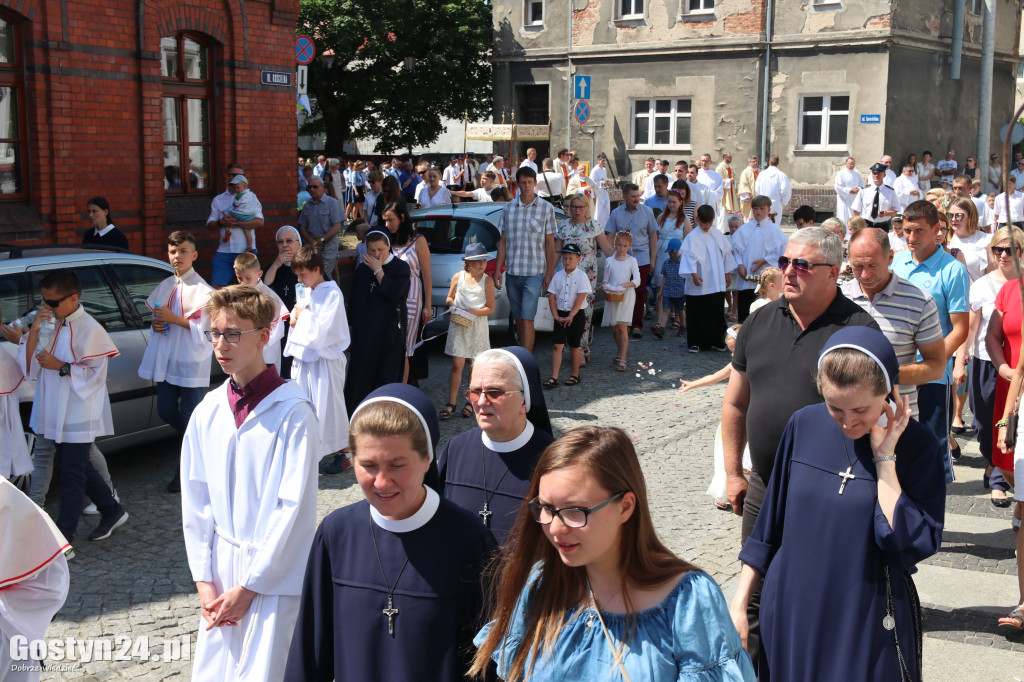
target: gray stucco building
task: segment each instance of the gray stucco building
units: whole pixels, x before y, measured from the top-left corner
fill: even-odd
[[[893,155],[895,171],[908,154],[930,149],[937,160],[954,147],[960,164],[976,151],[984,0],[589,0],[494,0],[495,121],[514,112],[518,123],[552,123],[551,151],[563,146],[578,150],[582,160],[591,160],[591,149],[608,154],[615,176],[626,177],[642,167],[646,156],[691,161],[708,152],[717,164],[725,150],[733,154],[733,169],[738,173],[751,155],[778,154],[797,191],[793,202],[812,203],[824,212],[833,210],[832,179],[847,156],[854,156],[863,171],[885,153]],[[992,151],[1000,152],[999,129],[1013,113],[1021,9],[1015,0],[994,0],[996,19],[992,101]],[[955,2],[963,3],[960,79],[951,79]],[[579,94],[587,95],[591,119],[582,125],[571,118]],[[589,92],[574,92],[575,76],[590,76]],[[543,156],[550,152],[533,143]]]

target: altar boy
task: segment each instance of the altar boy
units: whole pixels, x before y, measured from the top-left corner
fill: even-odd
[[[298,611],[305,565],[316,525],[318,434],[312,405],[296,382],[284,382],[275,367],[266,365],[263,354],[276,313],[274,303],[254,286],[238,285],[214,291],[205,307],[210,326],[205,334],[229,380],[208,393],[196,409],[183,440],[181,463],[183,529],[189,565],[198,593],[201,616],[192,679],[215,682],[281,680]]]
[[[693,230],[683,239],[680,252],[679,274],[688,278],[685,289],[687,338],[691,352],[711,350],[722,352],[728,350],[724,343],[725,328],[724,307],[725,292],[730,282],[732,272],[737,266],[730,243],[720,231],[713,228],[716,213],[711,206],[701,205],[696,212],[698,228]]]
[[[56,525],[69,544],[73,540],[84,505],[84,497],[87,493],[102,515],[100,523],[88,536],[90,540],[103,540],[127,521],[128,515],[90,461],[90,449],[95,437],[114,434],[106,382],[108,359],[120,354],[110,337],[101,325],[84,310],[79,301],[81,285],[73,270],[63,269],[50,272],[40,282],[42,305],[28,333],[19,346],[18,360],[29,380],[37,380],[30,421],[33,432],[55,442],[62,461],[61,482],[61,502]],[[40,344],[40,326],[45,321],[56,321],[56,332]]]
[[[270,326],[270,340],[263,350],[264,359],[268,365],[273,365],[280,373],[281,365],[281,342],[289,315],[289,311],[279,296],[268,286],[262,280],[263,272],[256,256],[251,253],[238,254],[234,262],[234,272],[239,283],[253,286],[273,301],[275,309],[275,314]]]
[[[210,382],[212,349],[202,334],[201,323],[202,312],[212,288],[192,267],[198,256],[195,239],[189,232],[175,231],[168,236],[168,259],[176,274],[160,282],[145,302],[153,312],[152,334],[138,371],[139,377],[157,382],[157,409],[159,416],[179,433],[184,433],[192,413]],[[169,492],[180,492],[180,483],[177,471],[167,487]]]

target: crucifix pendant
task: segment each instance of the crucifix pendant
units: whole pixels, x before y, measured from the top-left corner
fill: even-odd
[[[490,520],[492,513],[489,509],[488,503],[485,500],[484,509],[478,512],[481,517],[483,521],[485,528],[489,528]]]
[[[372,281],[370,287],[370,292],[372,292],[374,290],[378,283],[376,281]]]
[[[394,622],[395,616],[399,613],[398,609],[393,607],[393,599],[391,595],[388,596],[388,608],[382,609],[382,613],[388,617],[388,628],[390,636],[394,634]]]
[[[851,473],[852,469],[852,465],[851,464],[845,472],[838,472],[838,475],[843,478],[843,480],[839,489],[839,494],[842,495],[847,484],[849,480],[855,479],[857,477]]]

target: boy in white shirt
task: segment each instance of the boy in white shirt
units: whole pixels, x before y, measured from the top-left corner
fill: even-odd
[[[90,461],[89,451],[96,437],[114,434],[106,382],[108,360],[120,353],[101,325],[84,310],[79,301],[82,286],[72,269],[49,272],[39,283],[43,305],[19,347],[18,360],[29,380],[38,380],[29,424],[34,432],[55,442],[62,461],[61,482],[61,502],[56,525],[70,544],[73,540],[84,505],[84,497],[87,493],[102,515],[100,523],[88,536],[90,540],[103,540],[127,521],[128,515]],[[40,338],[40,327],[45,322],[56,321],[56,329],[50,338]]]
[[[192,267],[198,256],[195,238],[189,233],[177,230],[168,236],[168,259],[176,274],[160,282],[145,302],[153,312],[152,333],[138,371],[141,378],[156,382],[158,415],[180,434],[184,434],[192,413],[210,382],[212,348],[202,333],[202,311],[213,288]],[[166,488],[170,492],[181,491],[178,470]]]
[[[543,384],[544,388],[557,387],[564,345],[568,342],[570,349],[572,373],[565,383],[566,387],[580,384],[580,369],[582,357],[581,343],[585,325],[585,315],[579,313],[587,307],[587,294],[593,293],[589,278],[578,266],[581,259],[581,252],[578,244],[566,243],[561,251],[564,269],[555,273],[548,287],[549,303],[554,321],[553,333],[552,376]]]
[[[236,257],[234,264],[235,275],[239,283],[255,287],[273,302],[276,314],[270,323],[270,340],[263,349],[263,356],[268,366],[273,365],[280,373],[281,361],[281,342],[289,315],[289,311],[279,296],[262,281],[263,272],[256,256],[250,253],[245,253]]]
[[[319,421],[319,445],[317,460],[348,448],[348,415],[344,398],[346,359],[344,352],[350,345],[350,335],[343,295],[336,283],[323,278],[323,260],[321,254],[310,246],[301,247],[291,262],[291,268],[300,283],[310,290],[308,304],[298,301],[289,318],[291,329],[283,354],[293,358],[291,375],[312,402]]]

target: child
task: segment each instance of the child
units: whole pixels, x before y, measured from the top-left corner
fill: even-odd
[[[582,358],[581,343],[586,321],[583,311],[587,306],[587,294],[594,293],[588,277],[578,266],[581,259],[581,250],[577,244],[566,243],[561,250],[563,269],[554,274],[548,288],[548,298],[554,321],[553,334],[552,375],[543,385],[545,389],[557,386],[564,345],[568,342],[570,350],[572,373],[565,383],[566,387],[580,384],[579,372]]]
[[[614,238],[615,257],[606,259],[602,287],[605,294],[624,294],[623,300],[616,302],[606,300],[601,326],[611,326],[616,343],[618,353],[613,360],[616,370],[623,373],[626,369],[626,356],[629,341],[628,328],[632,321],[636,287],[640,280],[639,267],[635,258],[629,255],[633,236],[627,231],[619,231]]]
[[[450,190],[450,194],[455,197],[471,199],[477,202],[493,202],[492,193],[496,186],[496,174],[492,171],[485,171],[480,177],[481,186],[471,191]]]
[[[728,312],[728,316],[731,321],[737,320],[738,300],[738,288],[739,276],[733,276],[727,288],[727,299],[729,308]],[[726,236],[731,238],[736,233],[743,223],[741,215],[735,214],[728,217],[728,232]]]
[[[667,244],[668,259],[662,264],[661,281],[661,294],[662,298],[661,313],[657,324],[653,331],[657,338],[663,338],[668,315],[671,310],[678,325],[677,337],[685,337],[685,298],[684,289],[685,281],[680,272],[680,250],[683,242],[677,238],[671,238]]]
[[[20,411],[17,390],[24,380],[24,366],[17,361],[15,357],[0,348],[0,442],[4,443],[0,449],[0,478],[18,482],[19,477],[33,473],[33,462],[29,453]]]
[[[750,304],[754,302],[756,285],[760,271],[765,266],[777,263],[779,257],[784,255],[788,242],[786,235],[768,216],[773,201],[768,196],[758,195],[751,201],[751,219],[737,230],[731,239],[731,246],[739,277],[738,285],[738,320],[742,323],[749,314]]]
[[[261,212],[261,205],[254,193],[249,190],[249,185],[245,175],[234,175],[228,189],[235,195],[229,214],[240,222],[248,222],[257,217]],[[248,252],[256,255],[255,230],[251,228],[242,228],[247,237]],[[230,229],[228,229],[222,241],[228,241],[230,237]]]
[[[696,212],[698,228],[691,231],[684,240],[681,249],[679,274],[690,277],[686,287],[687,335],[690,353],[696,353],[704,350],[727,351],[724,342],[725,323],[724,314],[724,295],[730,280],[730,272],[737,268],[730,244],[719,230],[713,228],[715,217],[714,209],[707,205],[701,205]]]
[[[263,351],[264,358],[268,366],[273,365],[280,374],[282,346],[281,342],[289,315],[289,311],[279,296],[262,281],[263,272],[255,255],[248,253],[238,255],[234,262],[234,271],[239,284],[253,286],[269,298],[274,303],[275,315],[270,324],[270,339]]]
[[[106,383],[108,360],[120,354],[107,332],[80,304],[81,285],[73,270],[50,271],[39,283],[43,304],[19,348],[18,361],[24,368],[25,378],[37,381],[30,421],[32,432],[54,441],[61,456],[61,502],[56,525],[70,544],[73,540],[83,508],[86,493],[94,501],[102,515],[100,522],[88,537],[91,541],[105,539],[128,520],[128,515],[90,461],[90,449],[96,437],[114,433]],[[56,330],[40,339],[40,329],[44,322],[56,322]]]
[[[316,458],[320,459],[348,448],[348,416],[344,394],[345,386],[346,358],[343,352],[349,347],[350,335],[343,295],[334,280],[325,280],[323,257],[314,247],[306,245],[300,248],[291,262],[291,268],[299,283],[308,289],[308,305],[299,299],[288,320],[291,327],[284,354],[293,358],[291,375],[313,403],[319,426],[319,445]]]
[[[780,269],[774,266],[770,266],[763,269],[759,277],[758,287],[755,292],[758,298],[750,307],[751,313],[769,303],[776,300],[781,296],[783,283],[782,273]]]
[[[197,588],[202,616],[195,653],[196,679],[282,680],[285,658],[295,624],[306,561],[316,526],[317,471],[314,464],[320,448],[314,409],[298,382],[287,382],[264,360],[264,348],[271,343],[271,327],[278,315],[277,304],[255,287],[239,285],[215,291],[206,305],[210,343],[229,379],[207,394],[196,410],[183,441],[181,463],[183,529],[190,569]]]
[[[162,281],[147,298],[146,304],[153,312],[152,333],[138,372],[141,378],[157,382],[157,414],[180,434],[184,434],[192,413],[210,382],[212,348],[201,332],[202,312],[212,288],[192,267],[198,256],[195,238],[188,232],[177,231],[168,236],[168,259],[176,274]],[[176,466],[174,475],[167,487],[169,492],[180,492],[180,480]]]
[[[444,353],[452,357],[452,365],[449,382],[449,401],[439,413],[440,419],[449,419],[454,412],[464,366],[467,358],[471,359],[490,348],[488,326],[488,316],[494,311],[495,291],[494,281],[485,273],[489,255],[484,244],[478,242],[469,244],[463,257],[464,271],[456,273],[452,278],[446,302],[453,310],[450,315],[452,319],[461,313],[468,313],[473,318],[469,326],[462,326],[451,320]],[[473,417],[472,406],[467,402],[462,413],[466,417]]]

